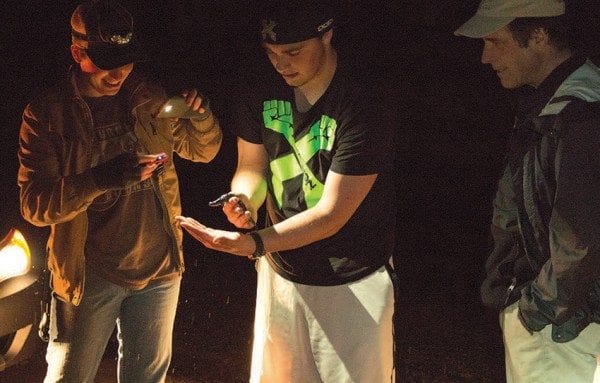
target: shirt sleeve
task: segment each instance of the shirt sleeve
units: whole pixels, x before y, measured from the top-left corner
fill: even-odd
[[[249,101],[245,101],[238,106],[236,112],[232,129],[235,135],[251,143],[258,144],[262,144],[263,142],[261,131],[262,127],[261,121],[257,119],[262,115],[261,111],[257,109],[256,105],[254,105]]]
[[[394,149],[396,145],[396,137],[391,126],[392,120],[390,110],[386,108],[384,103],[372,98],[367,101],[356,101],[347,103],[344,111],[338,121],[339,125],[336,134],[336,151],[330,169],[337,173],[348,175],[360,175],[377,174],[391,169],[394,161]]]
[[[70,221],[76,216],[86,210],[96,197],[104,192],[97,187],[93,181],[89,171],[77,174],[61,175],[58,155],[55,149],[60,138],[55,137],[49,128],[50,124],[47,103],[39,102],[34,104],[29,104],[25,109],[20,129],[19,142],[19,160],[18,183],[20,190],[21,213],[24,219],[37,226],[43,226]]]

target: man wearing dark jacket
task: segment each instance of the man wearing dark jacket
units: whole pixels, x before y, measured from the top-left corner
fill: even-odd
[[[182,250],[182,231],[174,223],[181,210],[177,176],[171,156],[174,152],[183,158],[206,163],[217,154],[221,141],[221,129],[212,114],[204,109],[195,89],[186,93],[189,109],[204,113],[205,118],[194,120],[154,118],[166,100],[164,89],[146,82],[132,70],[140,55],[133,29],[131,16],[121,5],[109,0],[85,1],[76,8],[71,17],[72,38],[71,53],[76,64],[64,81],[35,98],[25,109],[20,132],[19,177],[22,216],[32,224],[51,228],[48,244],[48,265],[51,272],[52,293],[49,341],[46,357],[49,368],[44,382],[93,382],[106,345],[117,323],[119,344],[119,383],[164,382],[171,357],[171,340],[181,277],[184,270]]]
[[[519,104],[504,171],[496,193],[492,226],[494,249],[486,264],[487,275],[481,290],[484,303],[501,310],[500,321],[504,339],[507,382],[549,382],[590,383],[600,378],[596,359],[600,354],[600,110],[600,68],[573,51],[568,40],[564,2],[556,0],[535,0],[517,1],[483,0],[476,14],[456,31],[457,35],[484,39],[482,62],[491,65],[505,88],[531,87],[532,93]]]

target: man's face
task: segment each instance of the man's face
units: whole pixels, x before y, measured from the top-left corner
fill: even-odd
[[[77,52],[73,54],[81,69],[83,82],[81,92],[85,95],[91,97],[112,96],[117,94],[120,90],[124,82],[131,72],[133,68],[133,63],[128,64],[111,70],[104,70],[97,67],[91,60],[84,49],[78,46],[74,46],[73,50]]]
[[[263,46],[271,63],[275,69],[284,79],[289,86],[296,87],[300,87],[308,83],[319,76],[323,69],[327,47],[327,41],[325,35],[320,37],[314,38],[300,42],[287,44],[271,44],[265,43]]]
[[[484,46],[481,61],[485,64],[490,64],[498,76],[503,87],[510,89],[514,89],[526,85],[530,85],[536,87],[543,81],[542,72],[541,58],[530,43],[527,47],[521,47],[515,39],[507,26],[483,38],[484,42]]]

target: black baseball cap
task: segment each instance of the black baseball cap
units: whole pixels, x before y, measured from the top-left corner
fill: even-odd
[[[268,3],[262,9],[260,19],[260,34],[261,42],[272,44],[286,44],[298,42],[320,36],[334,26],[334,14],[332,5],[326,1],[308,0],[276,0]]]
[[[133,19],[130,13],[121,5],[113,0],[90,0],[83,3],[76,8],[71,18],[71,31],[73,39],[87,41],[88,45],[86,51],[92,62],[100,69],[108,70],[146,59],[134,34],[133,27]]]

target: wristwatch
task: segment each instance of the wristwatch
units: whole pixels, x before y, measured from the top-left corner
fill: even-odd
[[[266,253],[262,239],[258,233],[259,232],[253,231],[248,234],[253,238],[253,239],[255,243],[255,249],[253,253],[249,256],[249,259],[254,260],[259,258],[265,255]]]

